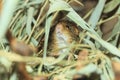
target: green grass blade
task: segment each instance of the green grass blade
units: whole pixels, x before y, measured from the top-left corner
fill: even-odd
[[[0,39],[3,37],[8,27],[8,25],[13,15],[13,13],[17,4],[19,1],[20,0],[7,0],[5,4],[4,3],[3,7],[0,17],[0,24],[1,28],[0,32],[1,30],[0,35]]]
[[[106,0],[99,0],[99,1],[91,16],[90,17],[89,21],[88,22],[89,26],[90,24],[93,29],[95,28],[97,24],[99,19],[100,19],[102,12],[103,9],[105,4]]]
[[[44,60],[46,58],[47,48],[49,35],[50,29],[52,18],[52,16],[51,16],[46,19],[45,28],[45,36],[44,49],[44,56],[43,54]]]

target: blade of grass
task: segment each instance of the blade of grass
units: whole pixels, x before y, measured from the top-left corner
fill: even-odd
[[[17,4],[19,1],[20,0],[7,0],[3,6],[3,8],[1,12],[0,19],[1,30],[0,35],[0,39],[3,37],[8,27],[8,25],[13,15],[13,13]]]
[[[102,12],[103,9],[105,4],[106,0],[99,0],[99,1],[92,14],[90,17],[89,21],[88,19],[88,23],[94,30],[97,24],[99,19],[100,19]]]
[[[120,49],[119,51],[116,47],[109,43],[100,38],[96,37],[95,35],[88,32],[87,31],[87,35],[99,42],[99,43],[113,54],[119,57],[120,57]]]
[[[29,36],[31,32],[31,25],[33,17],[34,12],[34,8],[32,7],[30,7],[27,12],[27,19],[26,32]]]
[[[48,41],[50,29],[52,18],[52,16],[50,16],[46,19],[45,28],[45,37],[44,48],[44,52],[43,56],[44,60],[46,59],[47,49]]]
[[[105,8],[103,12],[106,13],[107,13],[114,10],[119,4],[120,6],[120,0],[111,0],[110,2],[105,5]]]

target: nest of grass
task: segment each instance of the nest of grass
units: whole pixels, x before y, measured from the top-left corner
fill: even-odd
[[[119,80],[120,72],[119,66],[120,66],[120,23],[120,0],[110,0],[112,1],[106,0],[15,0],[17,1],[8,0],[8,2],[5,0],[0,0],[0,22],[1,26],[0,41],[1,39],[0,46],[0,80]],[[53,27],[59,20],[64,20],[74,22],[77,26],[79,32],[78,37],[78,42],[74,41],[69,45],[67,49],[70,50],[74,49],[74,52],[72,54],[72,58],[68,57],[70,53],[68,52],[65,53],[56,57],[52,56],[48,56],[49,51],[48,50],[48,46],[53,46],[49,44],[49,39],[53,36],[50,36]]]

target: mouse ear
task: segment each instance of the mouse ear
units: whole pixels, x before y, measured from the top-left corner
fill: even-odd
[[[78,35],[79,35],[79,31],[80,32],[77,26],[74,22],[70,21],[67,21],[66,25],[67,24],[66,28],[67,26],[71,31],[73,34]]]
[[[77,26],[74,26],[75,31],[74,29],[74,31],[76,35],[79,35],[79,31]]]

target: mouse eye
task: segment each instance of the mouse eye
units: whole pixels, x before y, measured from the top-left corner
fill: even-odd
[[[67,29],[69,29],[69,25],[66,25]]]

